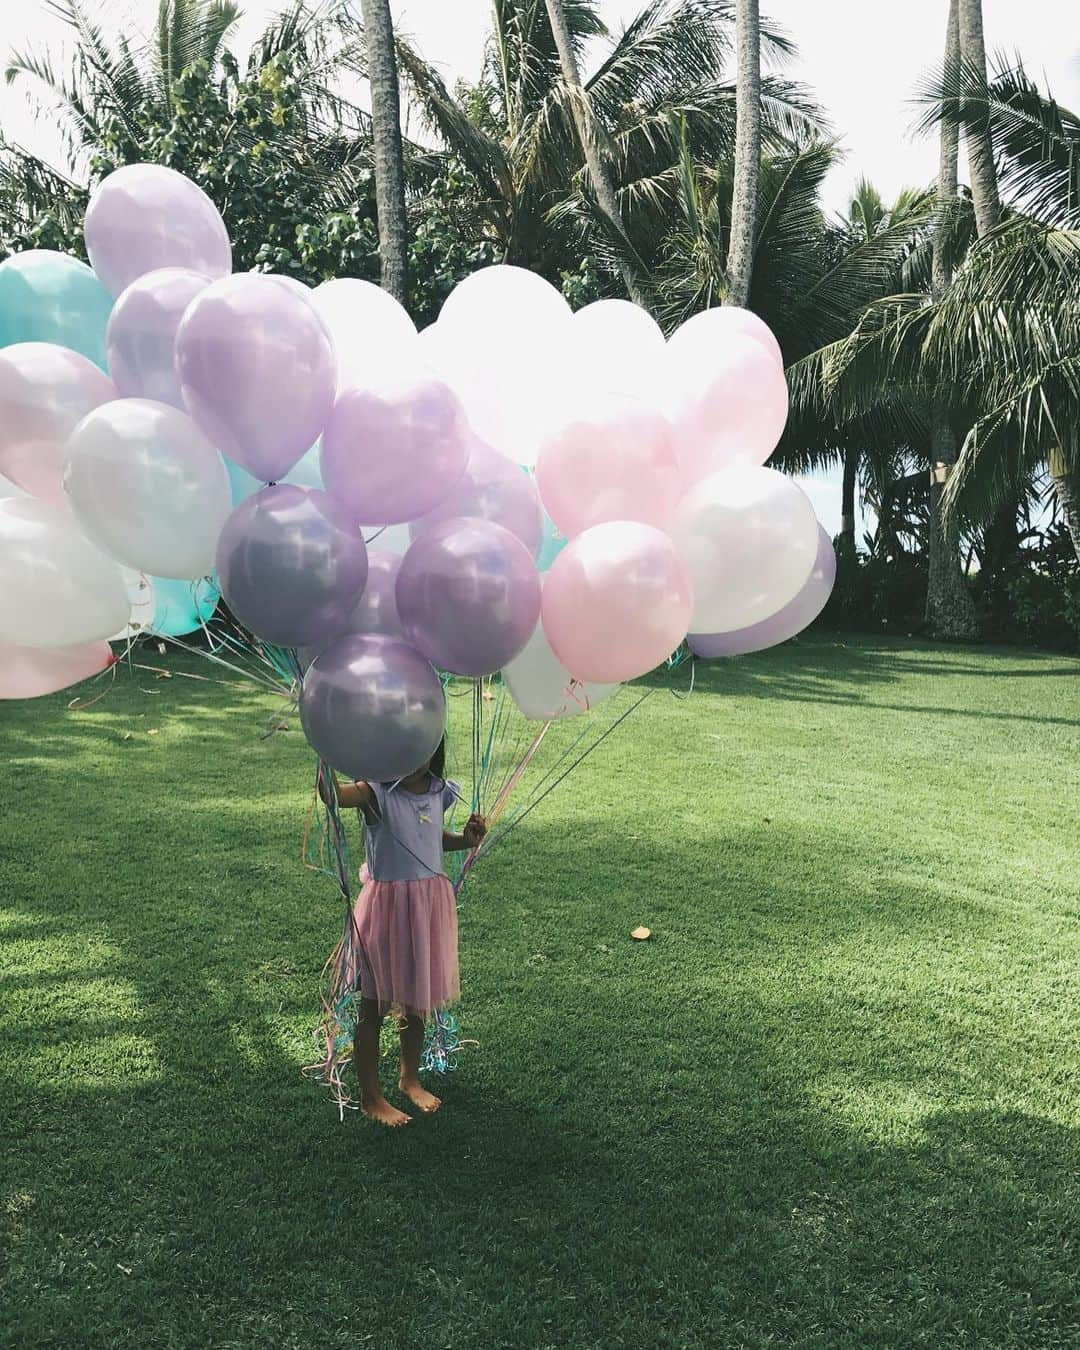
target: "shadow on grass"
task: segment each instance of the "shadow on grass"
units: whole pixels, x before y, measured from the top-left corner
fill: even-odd
[[[1078,1132],[1011,1108],[926,1110],[891,1128],[828,1109],[819,1087],[831,1073],[917,1084],[919,1063],[890,1041],[889,1008],[855,1007],[850,992],[821,981],[795,985],[784,998],[744,977],[732,988],[707,973],[735,946],[747,967],[805,943],[777,929],[800,924],[821,943],[835,941],[852,917],[785,908],[780,891],[742,891],[721,932],[690,930],[673,966],[662,945],[631,951],[655,966],[590,964],[542,933],[550,966],[515,978],[515,960],[499,955],[474,981],[481,1046],[445,1084],[446,1110],[393,1135],[350,1115],[340,1125],[325,1096],[298,1076],[316,971],[329,937],[326,923],[292,923],[284,960],[268,959],[282,911],[229,947],[236,925],[228,911],[135,904],[130,883],[73,904],[20,903],[22,938],[107,942],[115,953],[109,974],[136,992],[136,1016],[53,1012],[50,981],[100,980],[100,963],[40,973],[40,1021],[13,1029],[42,1072],[2,1071],[11,1129],[5,1177],[11,1342],[134,1345],[354,1344],[377,1325],[379,1343],[396,1346],[818,1345],[823,1346],[1066,1345],[1077,1327],[1075,1281]],[[616,865],[597,847],[591,861],[562,842],[558,863],[599,874]],[[77,1075],[113,1039],[112,1067],[88,1087]],[[123,1037],[145,1041],[151,1065],[125,1067]],[[489,911],[478,916],[473,937],[499,929],[512,947],[516,933]],[[933,934],[913,932],[910,913],[900,928],[914,950]],[[548,916],[556,935],[572,903],[563,899]],[[538,857],[555,858],[554,841],[532,840]],[[584,913],[576,946],[600,920]],[[538,937],[518,934],[524,953]]]
[[[1003,707],[968,707],[948,681],[981,680],[1080,680],[1080,661],[1064,655],[1031,655],[1026,666],[1004,665],[1003,660],[1014,653],[975,649],[945,650],[926,643],[926,656],[913,658],[902,653],[917,645],[908,641],[902,649],[886,644],[876,645],[860,639],[816,635],[763,652],[724,660],[696,660],[692,680],[686,663],[671,671],[658,671],[634,683],[644,689],[669,689],[682,696],[692,690],[702,693],[861,707],[914,714],[981,719],[1080,728],[1080,717],[1027,713]],[[905,683],[912,676],[944,679],[942,702],[934,704],[884,701],[875,695]]]

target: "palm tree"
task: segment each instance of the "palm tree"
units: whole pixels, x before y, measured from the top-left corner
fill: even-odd
[[[547,9],[536,0],[495,0],[485,65],[477,83],[450,92],[436,71],[399,37],[399,65],[418,109],[441,144],[441,154],[463,164],[476,181],[473,230],[495,241],[504,260],[532,267],[552,278],[576,269],[584,255],[598,255],[614,290],[622,283],[622,262],[631,264],[640,283],[658,260],[648,252],[663,236],[681,185],[680,155],[683,138],[700,163],[730,162],[735,140],[735,90],[722,74],[731,59],[734,0],[650,0],[619,36],[611,38],[601,18],[599,0],[561,0],[577,68],[589,43],[599,59],[594,72],[580,81],[595,140],[614,188],[623,232],[614,231],[601,209],[574,119],[574,108]],[[771,74],[762,80],[763,139],[774,150],[821,125],[820,112],[800,87]],[[792,52],[791,44],[766,23],[762,25],[762,53],[781,61]]]
[[[981,239],[925,329],[925,359],[945,378],[955,380],[979,410],[944,495],[945,508],[981,521],[989,519],[1002,503],[1020,496],[1043,464],[1049,469],[1059,507],[1080,560],[1080,177],[1080,116],[1061,107],[1017,66],[1000,68],[991,82],[978,86],[969,67],[955,75],[947,71],[922,92],[929,105],[927,119],[984,129],[1002,186],[1013,197],[1008,216]]]
[[[613,182],[604,160],[589,97],[581,82],[570,24],[562,0],[546,0],[546,8],[559,59],[564,84],[600,214],[619,247],[621,273],[629,296],[637,303],[648,308],[644,292],[638,281]]]
[[[400,119],[398,75],[392,19],[388,0],[361,0],[366,42],[368,80],[371,94],[376,194],[380,249],[382,286],[402,305],[408,301],[408,230],[405,197],[405,176]]]
[[[727,304],[744,307],[749,297],[753,265],[761,154],[761,97],[760,22],[758,0],[737,0],[736,15],[737,64],[736,69],[736,137],[731,234],[728,262],[728,281]]]
[[[978,635],[978,623],[973,600],[962,570],[955,534],[942,518],[941,495],[957,456],[956,440],[948,404],[939,390],[930,394],[930,465],[927,598],[925,616],[930,635],[946,639],[970,639]],[[951,283],[950,245],[947,236],[948,225],[955,216],[955,205],[958,193],[958,128],[947,120],[941,126],[937,195],[944,214],[933,241],[932,299],[939,300]],[[944,66],[947,71],[957,70],[961,59],[961,35],[957,0],[951,0],[947,18]]]
[[[930,199],[927,192],[904,188],[891,206],[886,206],[874,185],[863,177],[858,183],[847,213],[834,237],[841,254],[848,254],[886,234],[899,246],[891,276],[881,276],[881,293],[892,292],[907,278],[913,281],[923,260]],[[904,462],[910,455],[908,441],[912,430],[910,421],[890,434],[881,423],[870,429],[859,424],[836,428],[842,447],[841,528],[836,551],[851,558],[855,552],[855,519],[856,489],[867,453],[876,454],[875,462],[867,466],[879,497],[888,497],[886,485],[891,480],[883,466]],[[876,443],[868,439],[868,432],[878,437]]]
[[[965,80],[970,81],[975,100],[965,123],[965,138],[968,154],[969,174],[978,235],[981,239],[996,228],[1000,220],[1001,212],[988,119],[985,108],[985,94],[987,72],[981,0],[959,0],[956,24],[960,64]]]

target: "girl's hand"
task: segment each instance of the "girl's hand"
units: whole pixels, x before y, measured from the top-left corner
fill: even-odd
[[[463,830],[463,838],[469,849],[476,849],[486,836],[487,830],[486,822],[483,816],[475,813],[470,817]]]

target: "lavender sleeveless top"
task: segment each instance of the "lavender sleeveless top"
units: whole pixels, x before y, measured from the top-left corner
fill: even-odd
[[[428,792],[415,794],[402,787],[376,783],[369,783],[378,805],[380,820],[376,823],[365,820],[365,846],[367,870],[371,879],[379,881],[418,881],[443,874],[443,816],[456,800],[458,789],[456,784],[432,777]]]

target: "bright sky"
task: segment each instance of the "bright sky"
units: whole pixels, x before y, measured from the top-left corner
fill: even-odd
[[[868,174],[888,200],[904,185],[929,182],[936,168],[934,146],[911,138],[911,92],[920,75],[940,59],[946,0],[910,0],[901,8],[863,0],[762,0],[762,11],[793,36],[801,54],[788,73],[813,87],[841,136],[848,155],[827,183],[826,204],[831,209],[842,209],[858,176]],[[1080,105],[1080,31],[1071,0],[983,0],[988,50],[1022,54],[1029,73],[1046,81],[1060,102],[1075,109]],[[491,0],[393,0],[392,6],[401,31],[409,35],[448,78],[477,75]],[[29,45],[47,48],[57,63],[67,42],[65,26],[49,11],[46,0],[8,0],[0,6],[0,54]],[[0,88],[0,119],[6,136],[50,157],[60,154],[55,125],[34,118],[21,88]],[[151,22],[157,5],[150,0],[92,0],[116,28]],[[244,16],[236,43],[243,49],[280,5],[280,0],[241,0]],[[618,31],[642,6],[645,0],[601,0],[602,11],[612,29]]]
[[[915,114],[909,99],[920,76],[940,61],[947,0],[910,0],[902,7],[865,0],[762,0],[762,11],[794,39],[800,55],[784,72],[812,87],[841,138],[847,156],[826,182],[825,205],[831,212],[844,210],[858,177],[868,175],[888,201],[904,186],[931,182],[936,170],[936,149],[930,142],[913,138],[909,131]],[[1021,54],[1028,72],[1049,88],[1060,103],[1080,112],[1080,33],[1074,0],[982,0],[988,53]],[[477,76],[491,9],[490,0],[391,0],[397,24],[442,71],[447,80]],[[63,69],[69,29],[49,11],[47,0],[0,0],[0,56],[29,47],[47,50],[56,67]],[[58,162],[62,153],[54,122],[35,116],[22,87],[0,87],[0,122],[6,137]],[[153,0],[88,0],[91,10],[103,15],[106,27],[129,31],[151,24],[157,7]],[[244,51],[282,0],[240,0],[244,13],[234,46]],[[815,482],[811,492],[823,523],[833,533],[840,527],[837,485],[830,480]],[[612,31],[619,31],[642,7],[646,0],[601,0],[602,11]]]

